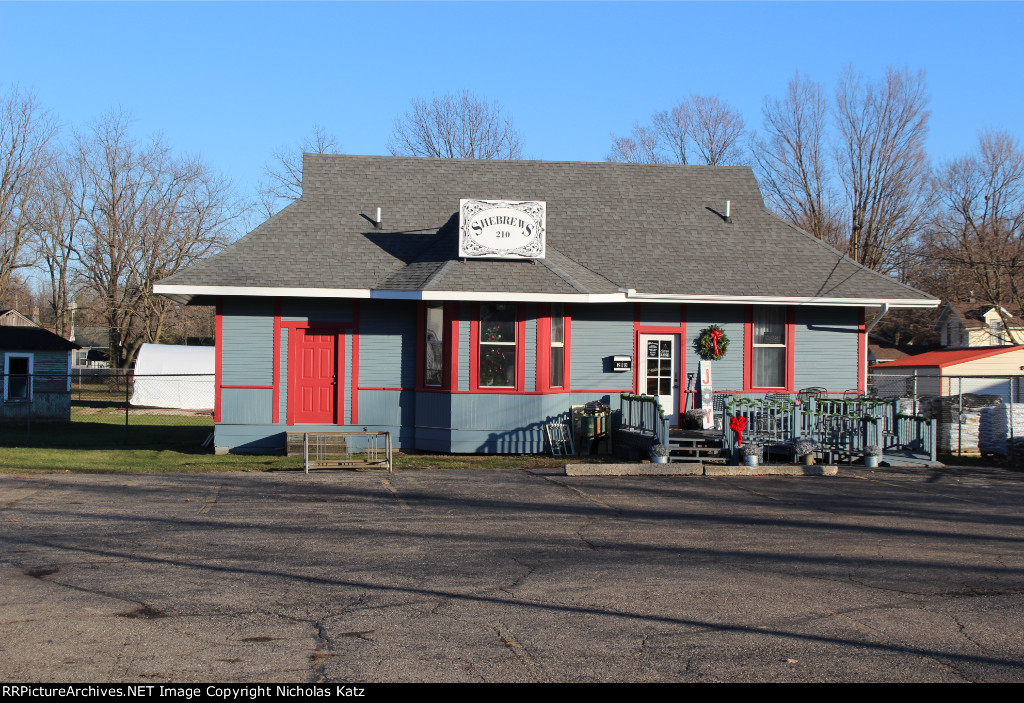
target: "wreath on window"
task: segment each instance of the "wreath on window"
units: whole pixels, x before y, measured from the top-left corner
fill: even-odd
[[[703,359],[710,360],[721,360],[726,354],[729,343],[729,339],[725,334],[723,329],[717,325],[712,325],[703,330],[697,341],[698,352]]]

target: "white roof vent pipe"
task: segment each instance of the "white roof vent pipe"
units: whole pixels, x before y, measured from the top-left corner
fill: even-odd
[[[731,201],[727,199],[726,203],[725,214],[725,220],[728,224],[732,222],[731,217]]]
[[[382,229],[382,218],[381,209],[379,206],[377,209],[375,223],[375,229]]]

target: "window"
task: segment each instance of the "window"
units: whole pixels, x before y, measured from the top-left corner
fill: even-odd
[[[783,308],[760,306],[754,306],[752,318],[752,372],[751,385],[756,388],[787,388],[787,311]]]
[[[1005,328],[1001,320],[993,320],[989,325],[990,341],[990,345],[997,346],[1004,344],[1005,340],[1004,336]]]
[[[4,371],[5,375],[4,394],[5,400],[14,401],[29,401],[32,396],[31,389],[32,355],[6,355],[5,360],[5,366]]]
[[[426,307],[425,320],[425,352],[423,385],[430,387],[440,387],[443,381],[444,355],[444,308],[443,303],[428,303]]]
[[[516,388],[517,346],[517,306],[512,303],[480,303],[479,339],[478,386],[484,388]]]
[[[564,379],[565,324],[564,304],[554,302],[551,306],[550,321],[550,360],[549,364],[550,388],[561,388],[565,386]]]

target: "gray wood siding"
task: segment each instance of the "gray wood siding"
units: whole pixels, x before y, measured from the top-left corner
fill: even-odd
[[[352,335],[344,334],[341,339],[341,345],[343,358],[339,364],[339,376],[343,374],[344,384],[342,390],[343,399],[342,400],[343,407],[339,409],[337,420],[339,424],[345,424],[351,421],[351,402],[354,390],[354,382],[352,370],[353,366],[352,361]]]
[[[270,424],[272,419],[272,389],[234,389],[228,388],[221,391],[221,422],[228,424],[234,423],[241,424]]]
[[[359,386],[374,388],[415,388],[417,365],[417,306],[416,302],[396,301],[363,301],[360,309]]]
[[[619,393],[561,393],[540,395],[478,394],[462,394],[451,397],[451,423],[449,448],[440,451],[492,453],[508,453],[512,452],[539,453],[547,450],[543,426],[549,422],[568,422],[571,406],[597,400],[610,405],[614,412],[619,406]],[[441,436],[435,432],[428,436],[436,446]],[[418,442],[422,433],[417,430],[417,448],[427,449]]]
[[[0,349],[0,374],[3,370],[4,357],[11,355],[22,357],[31,356],[32,380],[32,393],[68,393],[69,364],[70,352],[57,350],[40,350]]]
[[[640,303],[640,321],[642,326],[668,326],[675,327],[680,325],[682,316],[682,306],[677,303]]]
[[[289,329],[281,328],[280,362],[279,415],[279,421],[282,425],[287,423],[288,397],[288,360],[289,338]]]
[[[847,308],[797,307],[794,316],[794,390],[809,387],[823,387],[831,391],[839,391],[858,388],[858,342],[859,308]]]
[[[410,428],[414,425],[416,406],[416,394],[413,390],[397,391],[364,391],[359,392],[358,426],[406,426]]]
[[[526,316],[525,323],[525,339],[523,340],[525,356],[524,379],[524,391],[533,392],[537,390],[536,366],[537,358],[537,306],[531,303],[526,305],[525,312]]]
[[[272,300],[224,299],[222,310],[222,335],[221,384],[226,385],[270,385],[273,381],[273,352],[274,305]]]
[[[616,373],[611,370],[610,357],[614,355],[630,355],[634,353],[633,304],[609,305],[576,305],[572,306],[571,331],[571,375],[570,388],[612,390],[628,390],[632,385],[632,375],[627,373]]]
[[[287,298],[282,300],[281,307],[282,321],[339,322],[353,321],[353,301],[345,299],[317,299]]]
[[[694,344],[705,328],[713,324],[721,325],[730,343],[725,358],[713,362],[713,387],[715,391],[743,391],[745,307],[738,305],[729,306],[713,305],[689,304],[687,310],[685,351],[686,373],[696,373],[700,359]],[[685,376],[680,381],[684,390],[686,385]]]
[[[470,324],[471,309],[468,303],[460,303],[459,307],[459,332],[458,361],[458,390],[465,391],[469,390],[470,378],[470,347],[471,343]]]

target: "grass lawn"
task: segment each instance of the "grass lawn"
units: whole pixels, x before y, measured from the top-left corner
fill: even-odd
[[[46,473],[61,472],[84,473],[126,473],[197,472],[302,470],[301,457],[253,455],[215,455],[211,452],[164,449],[39,447],[9,447],[0,447],[0,473]],[[542,455],[447,455],[394,453],[395,471],[426,469],[485,469],[562,468],[567,458]],[[611,457],[573,457],[572,461],[613,461]]]
[[[58,472],[93,473],[137,473],[302,470],[301,457],[254,455],[217,455],[201,445],[214,429],[210,414],[131,411],[126,429],[124,408],[106,401],[84,400],[73,403],[71,423],[33,422],[30,426],[21,422],[0,424],[0,473],[35,473]],[[395,471],[440,468],[465,469],[561,468],[567,458],[545,455],[469,455],[405,454],[396,452],[394,456]],[[615,461],[612,457],[573,457],[571,461]]]

